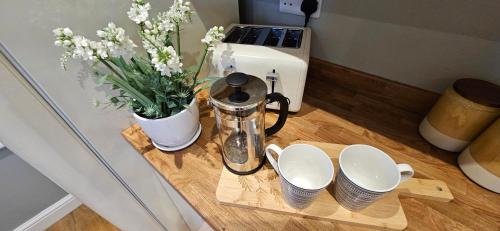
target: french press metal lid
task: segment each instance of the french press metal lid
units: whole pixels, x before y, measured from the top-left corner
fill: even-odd
[[[223,161],[228,170],[236,174],[243,175],[252,174],[261,168],[265,161],[265,155],[264,151],[265,143],[265,137],[274,134],[282,128],[286,120],[288,113],[288,99],[279,93],[273,93],[267,94],[267,87],[264,81],[254,76],[248,75],[243,73],[235,72],[214,82],[210,90],[210,94],[209,103],[213,106],[222,150]],[[267,103],[271,103],[277,101],[281,105],[277,122],[269,128],[265,129],[265,107]]]

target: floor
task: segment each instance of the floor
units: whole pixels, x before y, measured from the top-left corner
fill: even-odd
[[[310,62],[309,75],[305,89],[303,102],[337,115],[353,123],[381,134],[387,137],[439,158],[448,163],[456,163],[456,154],[443,151],[431,146],[419,137],[417,126],[439,96],[438,94],[387,80],[312,58]],[[48,229],[49,231],[68,230],[118,230],[118,229],[85,206],[81,206]],[[334,83],[330,86],[324,86],[324,78],[329,78],[328,83]]]
[[[119,229],[97,214],[85,205],[82,205],[67,215],[47,229],[47,231],[114,231]]]

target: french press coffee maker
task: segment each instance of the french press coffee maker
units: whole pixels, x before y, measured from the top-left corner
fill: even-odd
[[[288,113],[288,99],[279,93],[273,93],[267,94],[267,87],[264,81],[254,76],[248,75],[243,73],[235,72],[214,82],[210,90],[209,104],[213,106],[222,150],[223,161],[227,169],[236,174],[245,175],[254,173],[262,167],[265,161],[265,137],[274,134],[282,128],[286,120]],[[265,129],[265,108],[267,103],[271,103],[276,101],[279,102],[280,106],[279,116],[276,123],[272,126]]]

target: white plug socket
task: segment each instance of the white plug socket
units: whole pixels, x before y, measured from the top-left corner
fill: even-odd
[[[302,0],[280,0],[279,3],[279,11],[284,13],[288,13],[298,15],[304,16],[304,14],[301,10],[300,7],[301,9]],[[320,13],[322,2],[322,0],[317,0],[318,2],[318,8],[316,12],[311,15],[312,18],[318,18],[320,17]]]

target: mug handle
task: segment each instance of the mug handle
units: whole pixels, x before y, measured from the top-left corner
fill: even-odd
[[[279,176],[280,174],[277,162],[272,155],[272,152],[270,151],[274,151],[278,156],[280,156],[283,150],[278,146],[274,144],[270,144],[265,148],[266,156],[270,163],[277,173]]]
[[[403,182],[409,179],[414,175],[414,171],[412,167],[410,165],[406,164],[397,164],[397,167],[401,175],[401,182]]]

